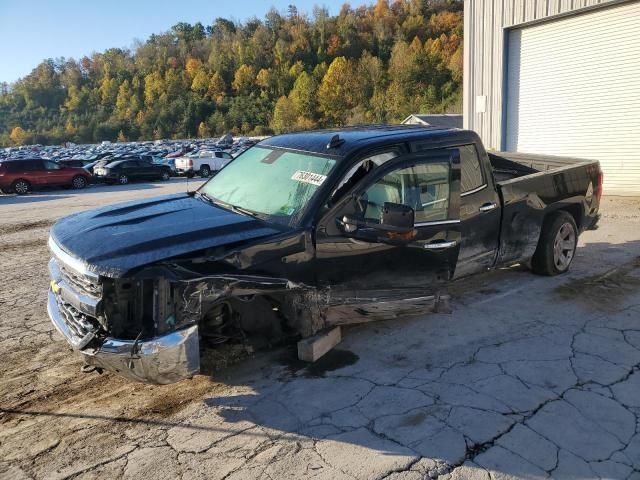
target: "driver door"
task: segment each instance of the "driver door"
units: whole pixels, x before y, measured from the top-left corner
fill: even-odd
[[[460,164],[458,151],[442,149],[406,155],[397,158],[372,171],[348,194],[321,218],[316,231],[316,271],[318,286],[329,287],[331,305],[387,303],[392,308],[393,302],[424,299],[435,294],[443,283],[449,280],[454,274],[461,239],[459,213]],[[414,211],[413,228],[401,233],[388,229],[384,222],[384,210],[390,205],[409,207]],[[345,224],[344,218],[357,219],[357,224]]]

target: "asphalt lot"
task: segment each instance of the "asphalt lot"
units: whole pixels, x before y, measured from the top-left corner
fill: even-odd
[[[262,354],[210,377],[201,376],[170,386],[152,386],[129,383],[113,375],[80,374],[80,364],[46,317],[47,259],[46,241],[50,225],[63,214],[114,202],[186,190],[184,179],[166,183],[90,188],[84,191],[51,191],[20,197],[0,196],[0,352],[0,479],[43,478],[245,478],[408,479],[431,478],[640,478],[640,199],[604,198],[600,228],[584,233],[570,274],[553,278],[539,277],[518,266],[469,279],[451,287],[453,314],[436,314],[351,327],[339,347],[310,368],[295,362],[292,348]]]

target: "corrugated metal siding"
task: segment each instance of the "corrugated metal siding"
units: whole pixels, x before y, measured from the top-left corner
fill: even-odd
[[[465,0],[464,92],[463,97],[464,127],[474,130],[480,135],[488,149],[502,150],[503,86],[504,79],[505,43],[505,28],[514,27],[523,23],[540,21],[552,16],[572,13],[583,9],[587,10],[593,7],[620,4],[622,0]],[[486,112],[477,113],[477,101],[479,96],[486,96]]]
[[[640,27],[640,1],[603,9],[598,9],[587,14],[510,30],[508,44],[506,139],[506,149],[514,151],[572,156],[599,160],[605,173],[605,192],[640,192]]]

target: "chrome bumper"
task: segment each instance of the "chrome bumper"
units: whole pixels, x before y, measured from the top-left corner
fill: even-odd
[[[48,314],[55,327],[73,348],[81,354],[87,364],[108,370],[135,381],[158,384],[170,384],[191,377],[199,372],[200,363],[199,356],[199,338],[197,325],[162,336],[143,341],[121,340],[107,337],[98,348],[85,347],[65,321],[60,311],[57,295],[49,289],[48,296]]]

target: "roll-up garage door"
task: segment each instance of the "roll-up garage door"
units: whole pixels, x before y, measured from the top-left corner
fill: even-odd
[[[512,151],[572,156],[600,160],[605,174],[605,194],[640,194],[640,2],[635,1],[571,16],[509,31],[507,53],[505,149]]]

